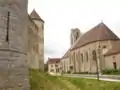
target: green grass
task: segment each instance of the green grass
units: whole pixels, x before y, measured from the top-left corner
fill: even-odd
[[[60,77],[51,76],[41,71],[34,70],[30,70],[30,80],[31,90],[120,90],[120,83],[114,82],[99,81],[91,79],[74,78],[70,78]],[[45,89],[42,89],[43,88]]]

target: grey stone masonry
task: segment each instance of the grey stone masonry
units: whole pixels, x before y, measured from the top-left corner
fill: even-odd
[[[0,90],[29,90],[29,83],[28,74],[27,57],[26,51],[27,43],[27,17],[28,19],[27,8],[28,0],[0,0]]]

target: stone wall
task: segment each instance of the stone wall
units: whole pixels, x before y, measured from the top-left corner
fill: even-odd
[[[35,69],[39,69],[44,70],[44,33],[43,35],[44,30],[41,28],[41,24],[34,23],[36,22],[30,18],[32,17],[29,16],[28,32],[28,54],[27,52],[28,56],[28,63],[29,67]]]
[[[73,64],[73,70],[75,70],[71,72],[96,72],[96,62],[97,61],[93,60],[92,51],[94,50],[96,51],[96,55],[97,59],[99,72],[106,67],[105,66],[104,54],[108,52],[108,49],[109,51],[112,47],[112,43],[115,41],[113,41],[107,40],[109,41],[105,41],[95,42],[91,43],[77,49],[71,51],[69,57],[69,63],[70,61],[72,66]],[[63,63],[63,67],[64,71],[65,71],[68,69],[64,67],[64,63],[66,65],[68,65],[66,61],[65,63],[64,59],[62,62]],[[81,52],[83,55],[83,63],[81,59],[81,58],[80,54],[81,56]],[[87,61],[86,55],[86,51],[88,54],[88,59]],[[100,44],[100,52],[98,52],[98,48]],[[106,48],[103,47],[106,46]],[[70,67],[70,62],[69,65]]]
[[[37,35],[39,36],[39,43],[38,41],[39,45],[39,54],[40,60],[39,58],[40,64],[40,69],[43,70],[44,70],[44,22],[40,20],[33,20],[34,22],[38,27],[39,28],[38,31]]]
[[[117,69],[120,69],[120,53],[116,53],[118,54],[109,55],[111,56],[105,56],[105,69],[114,69],[113,63],[116,62]]]
[[[0,3],[1,4],[0,9],[0,15],[2,15],[0,18],[0,19],[4,20],[0,23],[0,45],[1,43],[0,50],[0,90],[29,90],[28,70],[27,61],[27,55],[26,51],[27,43],[27,17],[28,19],[27,12],[27,0],[2,0]]]

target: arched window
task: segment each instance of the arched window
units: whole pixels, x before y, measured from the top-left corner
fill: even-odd
[[[102,48],[102,53],[105,54],[108,50],[107,51],[107,46],[104,45]]]
[[[81,64],[80,59],[80,52],[78,52],[78,61],[79,73],[81,69],[81,65],[80,67]]]
[[[81,61],[83,64],[83,54],[81,53],[80,57],[81,55]]]
[[[88,63],[88,52],[86,52],[86,60]]]
[[[94,60],[96,61],[97,59],[96,52],[95,49],[92,53],[93,59]]]
[[[75,73],[76,71],[76,64],[75,55],[75,51],[73,54],[74,60],[73,58],[74,67]]]

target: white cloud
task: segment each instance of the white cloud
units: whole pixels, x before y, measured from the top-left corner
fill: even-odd
[[[109,26],[112,30],[114,32],[118,35],[120,36],[120,30],[119,32],[120,26],[120,9],[119,11],[120,5],[119,6],[120,1],[118,0],[29,0],[29,12],[31,12],[33,8],[35,8],[39,14],[45,21],[45,56],[46,58],[49,56],[57,57],[62,56],[69,46],[70,36],[70,29],[73,28],[78,27],[83,32],[85,32],[103,20],[105,24]]]

